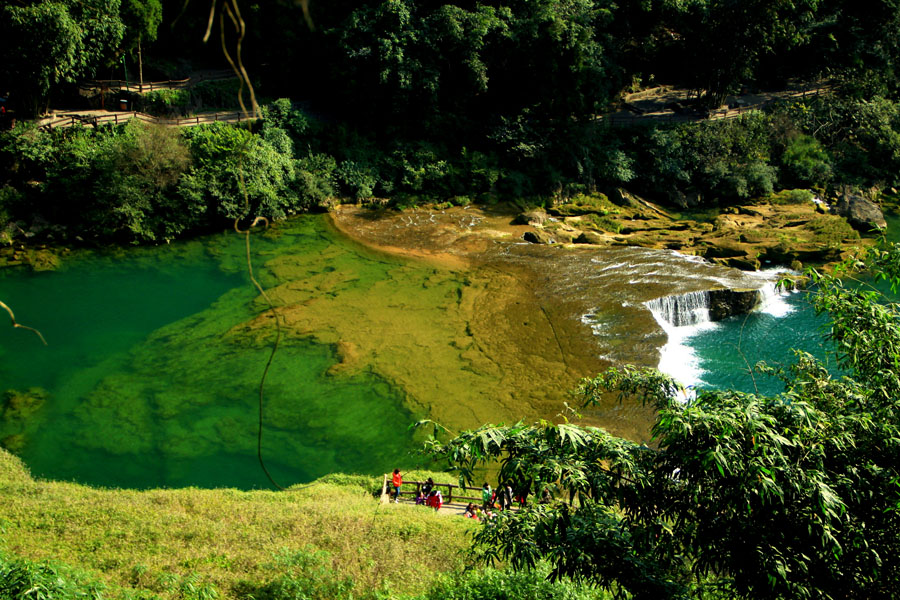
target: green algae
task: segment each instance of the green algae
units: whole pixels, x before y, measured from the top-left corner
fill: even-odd
[[[422,464],[409,425],[426,416],[456,431],[485,423],[554,418],[580,377],[602,369],[590,332],[577,318],[581,308],[547,291],[546,274],[510,261],[475,264],[403,259],[364,247],[335,232],[324,217],[310,216],[253,233],[253,267],[282,319],[282,339],[264,389],[262,452],[267,466],[282,486],[308,481],[330,472],[375,474]],[[41,386],[50,391],[39,430],[10,441],[36,475],[111,486],[142,487],[186,485],[256,487],[269,485],[257,461],[259,382],[276,333],[273,313],[248,282],[243,237],[232,232],[165,247],[71,254],[55,273],[1,272],[0,289],[25,322],[42,329],[50,344],[46,349],[14,332],[0,330],[0,376],[4,388]],[[620,435],[639,431],[645,421],[614,409],[609,428]],[[461,243],[481,244],[475,237]]]
[[[106,485],[137,487],[192,485],[259,487],[268,485],[256,460],[258,403],[257,388],[275,331],[270,327],[254,327],[251,335],[241,335],[244,324],[265,310],[244,276],[243,238],[233,234],[187,244],[109,254],[93,253],[67,261],[60,271],[53,274],[3,273],[1,284],[9,301],[43,330],[51,345],[44,351],[6,331],[0,338],[3,383],[41,385],[53,391],[46,422],[37,435],[10,439],[36,475]],[[318,342],[309,335],[287,332],[268,377],[265,395],[263,451],[267,464],[283,485],[310,480],[332,471],[378,473],[402,461],[410,465],[411,435],[406,428],[416,417],[404,404],[405,394],[366,366],[343,373],[337,345]],[[332,298],[361,285],[369,288],[398,263],[360,254],[358,248],[340,244],[317,217],[283,225],[275,235],[254,236],[254,266],[265,285],[274,285],[279,274],[263,263],[299,253],[309,257],[295,287]]]

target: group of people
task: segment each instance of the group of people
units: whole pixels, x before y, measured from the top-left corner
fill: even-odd
[[[415,500],[416,505],[425,505],[437,511],[443,506],[443,497],[441,492],[435,485],[433,480],[430,476],[418,491],[417,489]]]
[[[437,489],[432,478],[430,476],[416,493],[415,500],[415,505],[425,505],[430,507],[437,511],[443,506],[443,496],[439,489]],[[392,489],[391,496],[395,503],[399,502],[400,491],[403,481],[399,469],[395,469],[392,476]]]
[[[495,510],[501,511],[510,510],[515,502],[521,507],[525,505],[528,493],[527,488],[515,491],[511,483],[500,484],[496,490],[492,489],[486,481],[481,489],[482,503],[480,509],[472,502],[467,505],[464,516],[478,520],[485,518],[493,518]],[[428,506],[436,511],[443,506],[443,496],[430,476],[416,493],[415,498],[415,504]],[[399,502],[400,490],[403,480],[399,469],[395,469],[392,478],[392,491],[391,495],[395,503]],[[551,502],[549,490],[544,489],[539,502],[543,504]]]

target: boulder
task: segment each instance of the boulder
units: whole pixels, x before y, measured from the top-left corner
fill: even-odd
[[[842,216],[847,219],[848,223],[856,229],[864,232],[868,232],[876,228],[885,229],[887,225],[881,210],[876,204],[858,195],[845,193],[832,206],[832,213]]]
[[[538,244],[550,244],[554,243],[554,239],[549,232],[542,230],[536,230],[532,231],[524,232],[523,239],[528,242]]]
[[[543,226],[549,219],[547,212],[542,209],[532,209],[534,210],[527,211],[520,214],[514,219],[513,223],[534,226]]]
[[[643,205],[636,197],[627,191],[621,188],[615,188],[608,196],[609,200],[618,206],[636,208],[641,208]]]
[[[762,218],[764,214],[758,210],[754,208],[746,206],[738,206],[737,208],[738,214]]]
[[[756,271],[760,269],[761,265],[760,261],[756,258],[749,255],[742,257],[733,257],[726,259],[728,266],[744,271]]]
[[[703,255],[707,259],[718,258],[726,258],[743,257],[747,255],[748,249],[747,247],[731,240],[720,238],[707,238],[703,240],[707,245],[704,250]]]
[[[605,238],[600,234],[596,232],[592,231],[584,231],[574,239],[574,243],[581,244],[595,244],[599,245],[604,244]]]
[[[709,291],[709,318],[713,321],[718,321],[734,315],[745,314],[750,312],[756,307],[760,300],[760,294],[758,290],[754,289],[718,289]]]
[[[568,229],[558,229],[554,231],[553,230],[552,235],[555,239],[555,243],[568,244],[573,243],[574,239],[579,235],[579,232]]]

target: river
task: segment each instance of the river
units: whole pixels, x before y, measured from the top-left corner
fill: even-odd
[[[283,317],[283,337],[265,388],[263,450],[267,465],[281,485],[308,481],[330,472],[380,473],[423,463],[415,451],[421,436],[408,426],[425,417],[455,430],[492,422],[556,418],[577,382],[613,364],[657,365],[668,335],[652,316],[646,302],[670,294],[688,294],[712,287],[771,288],[772,275],[746,274],[672,252],[627,248],[561,248],[521,243],[507,215],[461,210],[389,214],[377,219],[363,211],[295,218],[253,236],[254,268]],[[6,407],[0,427],[0,441],[17,451],[36,476],[114,487],[232,486],[246,489],[268,486],[257,460],[258,385],[274,334],[274,320],[248,282],[242,238],[233,232],[161,247],[75,253],[54,273],[9,268],[0,272],[1,298],[15,310],[18,322],[41,329],[48,347],[28,331],[0,328],[0,390],[37,390],[24,411]],[[780,349],[793,342],[777,314],[800,302],[800,295],[785,300],[769,295],[779,308],[745,320],[734,319],[662,354],[694,369],[679,373],[685,382],[751,387],[741,379],[744,365],[729,348],[737,335],[749,362],[766,356],[765,341]],[[585,413],[585,421],[633,439],[645,439],[653,416],[647,409],[611,400]]]

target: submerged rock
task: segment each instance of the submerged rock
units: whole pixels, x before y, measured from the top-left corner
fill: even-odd
[[[20,391],[11,389],[6,391],[4,404],[3,419],[7,421],[16,420],[25,420],[42,408],[49,394],[45,389],[37,387],[32,387],[25,391]]]
[[[9,435],[0,440],[0,446],[11,452],[16,453],[23,449],[26,444],[26,440],[25,435],[20,433],[20,434]]]

